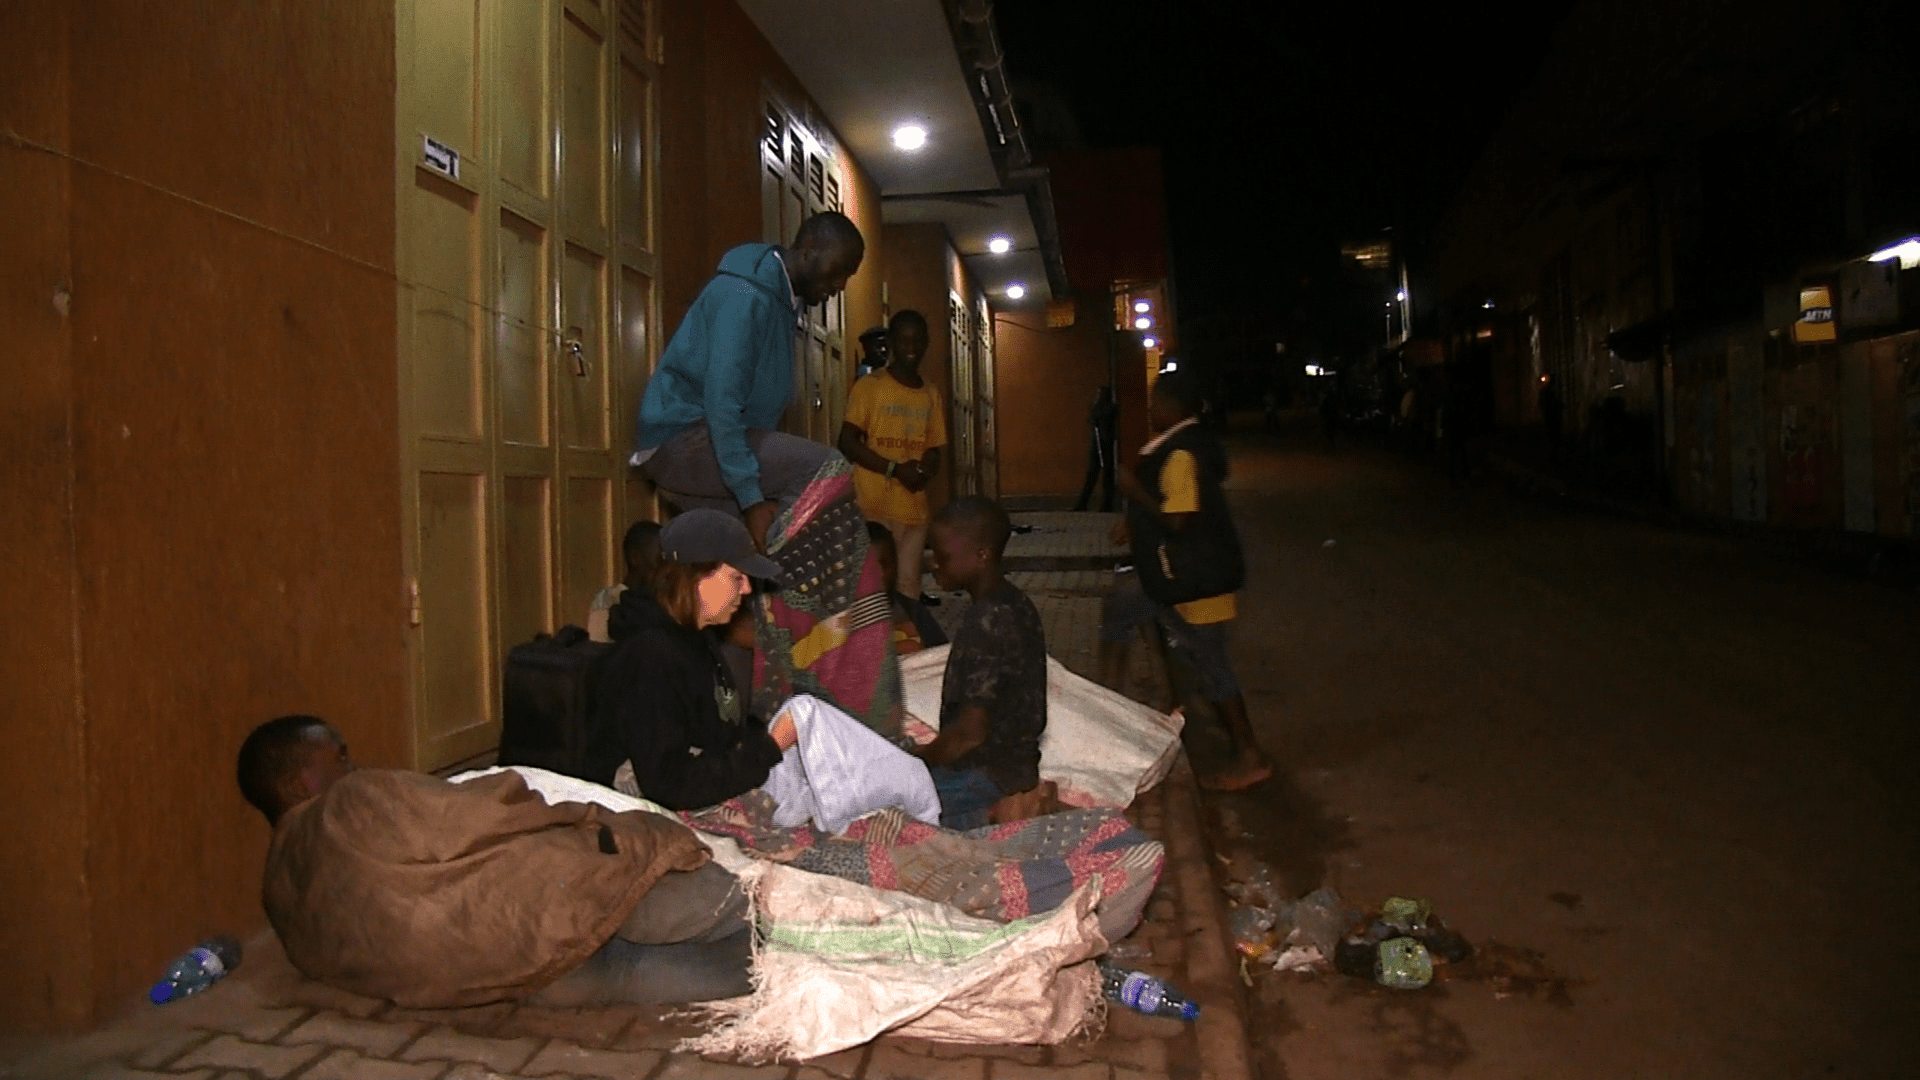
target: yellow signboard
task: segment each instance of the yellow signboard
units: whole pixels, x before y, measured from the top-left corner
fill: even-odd
[[[1793,340],[1797,343],[1808,343],[1833,341],[1837,339],[1837,326],[1830,285],[1817,285],[1801,289],[1799,319],[1793,324]]]

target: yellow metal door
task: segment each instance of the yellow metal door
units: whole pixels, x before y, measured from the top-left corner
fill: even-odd
[[[630,511],[650,510],[650,494],[625,466],[630,424],[654,356],[650,330],[656,305],[654,98],[658,55],[651,0],[399,0],[397,112],[402,392],[415,766],[431,769],[475,756],[498,742],[500,668],[511,646],[565,623],[583,621],[592,594],[617,576],[615,545]]]

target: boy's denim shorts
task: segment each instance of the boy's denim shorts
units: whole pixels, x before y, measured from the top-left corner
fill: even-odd
[[[994,782],[984,768],[955,769],[939,765],[928,765],[928,771],[934,783],[941,806],[941,828],[963,832],[988,825],[990,808],[1005,795]]]
[[[1116,575],[1114,586],[1103,602],[1100,635],[1102,642],[1117,643],[1129,642],[1138,627],[1149,624],[1165,635],[1171,649],[1195,671],[1203,696],[1212,701],[1225,701],[1242,694],[1228,651],[1227,622],[1197,625],[1187,622],[1177,611],[1150,598],[1140,584],[1137,573]]]

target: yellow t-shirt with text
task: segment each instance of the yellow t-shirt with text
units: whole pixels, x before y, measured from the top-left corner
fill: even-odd
[[[867,433],[866,444],[888,461],[901,462],[920,459],[928,449],[947,445],[947,435],[942,397],[931,384],[909,389],[883,369],[859,379],[850,392],[845,420]],[[926,491],[912,492],[897,480],[858,466],[854,471],[856,499],[863,513],[870,519],[895,521],[910,525],[924,524],[930,516]]]
[[[1201,508],[1197,462],[1192,453],[1185,450],[1174,450],[1164,461],[1159,479],[1162,494],[1161,513],[1197,513]],[[1175,609],[1186,622],[1197,626],[1230,620],[1237,615],[1236,600],[1234,593],[1226,593],[1176,605]]]

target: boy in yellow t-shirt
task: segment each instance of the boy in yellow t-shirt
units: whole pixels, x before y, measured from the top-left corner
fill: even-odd
[[[948,439],[941,394],[921,378],[918,368],[930,342],[927,320],[915,310],[902,310],[890,319],[888,367],[859,379],[851,390],[837,448],[855,465],[855,496],[865,517],[886,526],[896,539],[898,551],[897,592],[918,601],[921,591],[921,563],[930,515],[926,489],[940,467],[941,451]]]

